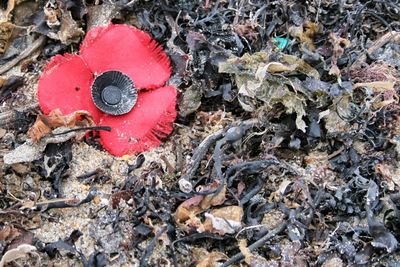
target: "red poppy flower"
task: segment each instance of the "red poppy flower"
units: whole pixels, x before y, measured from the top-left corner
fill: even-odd
[[[64,115],[79,110],[86,110],[91,113],[96,124],[110,126],[111,132],[100,131],[100,140],[104,148],[112,154],[119,156],[141,152],[157,146],[161,143],[160,139],[166,137],[172,130],[172,124],[176,117],[176,89],[171,86],[163,86],[171,75],[170,61],[159,45],[146,33],[128,25],[112,25],[97,27],[88,32],[81,45],[79,55],[67,54],[63,56],[58,55],[52,58],[45,68],[38,84],[38,98],[41,109],[46,115],[58,107]]]

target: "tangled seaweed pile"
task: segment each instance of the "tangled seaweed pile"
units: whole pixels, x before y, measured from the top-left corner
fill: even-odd
[[[397,1],[340,1],[312,0],[304,4],[299,1],[220,1],[134,1],[95,1],[73,0],[23,1],[7,0],[0,10],[0,144],[0,267],[10,263],[70,266],[195,266],[323,266],[374,265],[395,266],[399,265],[400,215],[400,102],[400,7]],[[41,115],[36,100],[37,81],[51,56],[76,52],[85,33],[98,26],[110,23],[129,24],[147,32],[163,46],[172,63],[172,77],[168,83],[178,89],[177,116],[172,134],[157,149],[137,155],[113,157],[99,146],[97,131],[109,130],[106,125],[96,126],[89,111],[62,115],[57,109],[50,115]]]

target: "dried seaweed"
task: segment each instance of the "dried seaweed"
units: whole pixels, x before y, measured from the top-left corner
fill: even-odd
[[[8,0],[0,6],[0,154],[0,261],[21,265],[50,265],[58,264],[92,266],[127,265],[150,266],[229,266],[243,264],[247,266],[297,266],[398,265],[398,242],[400,238],[400,198],[398,192],[400,184],[400,92],[399,57],[400,5],[395,1],[337,1],[315,0],[304,3],[297,1],[187,1],[83,1],[79,0],[21,1]],[[113,131],[105,125],[83,124],[79,117],[53,125],[38,109],[36,99],[36,82],[44,66],[53,55],[77,52],[84,33],[96,26],[111,22],[130,24],[147,32],[162,45],[172,62],[172,77],[169,82],[180,91],[177,107],[179,113],[172,136],[158,149],[135,156],[112,157],[99,148],[96,131]],[[57,242],[40,242],[43,237]]]

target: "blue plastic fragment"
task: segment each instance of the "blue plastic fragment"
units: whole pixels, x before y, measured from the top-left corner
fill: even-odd
[[[273,40],[274,44],[278,47],[277,48],[282,50],[283,49],[288,45],[289,41],[289,39],[288,38],[276,37]]]

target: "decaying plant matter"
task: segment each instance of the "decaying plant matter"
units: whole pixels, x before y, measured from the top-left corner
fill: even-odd
[[[400,214],[400,73],[400,4],[396,1],[330,1],[326,0],[296,1],[226,0],[172,1],[6,0],[0,7],[0,266],[175,266],[399,266]],[[119,123],[100,123],[99,111],[88,94],[91,84],[111,62],[131,74],[143,94],[152,94],[154,88],[167,88],[174,95],[154,97],[133,121],[101,112],[104,122],[115,120]],[[125,149],[138,142],[137,138],[121,134],[122,142],[108,142],[103,149],[104,136],[113,136],[118,127],[133,129],[150,129],[164,118],[168,119],[161,132],[142,130],[140,136],[157,137],[150,147],[133,150]],[[86,102],[79,102],[80,87],[69,87],[72,77],[84,82]],[[50,69],[73,59],[79,61],[79,68]],[[133,38],[122,38],[121,31],[115,29],[134,31]],[[127,54],[125,49],[134,46],[141,48]],[[154,116],[153,110],[158,110],[166,116]],[[84,68],[87,76],[75,76]],[[162,61],[158,72],[153,67]]]

